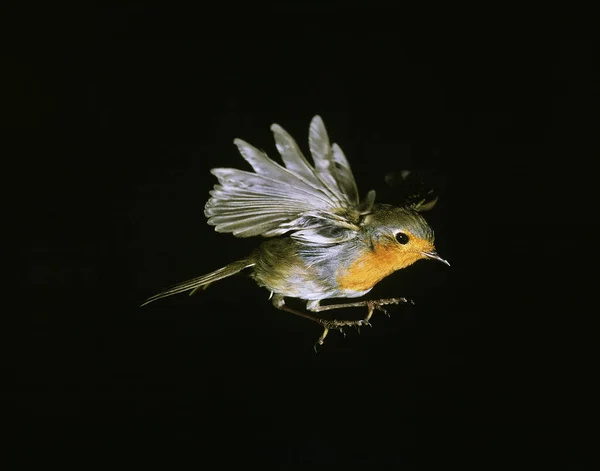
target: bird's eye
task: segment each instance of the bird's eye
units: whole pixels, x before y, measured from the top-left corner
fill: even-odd
[[[395,236],[397,242],[403,245],[408,243],[409,239],[409,238],[406,234],[402,232],[398,232]]]

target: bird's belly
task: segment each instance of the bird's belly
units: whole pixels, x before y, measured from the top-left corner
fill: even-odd
[[[331,296],[334,297],[340,297],[353,298],[360,297],[370,292],[372,288],[368,288],[370,289],[360,290],[338,290],[339,295],[338,293],[336,296]]]
[[[338,290],[333,289],[312,276],[299,270],[292,270],[285,273],[269,273],[267,277],[262,273],[255,271],[254,277],[258,284],[266,288],[272,292],[287,297],[292,297],[307,300],[318,300],[335,297]]]
[[[285,297],[290,297],[308,300],[320,300],[339,297],[352,298],[359,297],[369,292],[371,288],[362,290],[350,289],[341,289],[336,286],[332,286],[323,280],[315,279],[313,274],[301,273],[289,273],[280,278],[268,277],[255,278],[258,283],[274,293],[279,294]]]

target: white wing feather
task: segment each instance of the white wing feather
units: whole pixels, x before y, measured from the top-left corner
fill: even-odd
[[[219,168],[210,170],[220,181],[210,193],[211,197],[205,206],[205,215],[218,232],[230,232],[239,237],[260,235],[269,237],[291,232],[291,236],[309,243],[336,243],[354,237],[359,229],[357,225],[359,216],[369,211],[374,202],[374,193],[370,192],[359,208],[358,192],[350,166],[340,147],[335,144],[331,145],[322,119],[316,115],[310,123],[309,144],[315,167],[310,165],[291,136],[276,123],[271,126],[277,147],[285,167],[270,159],[265,153],[240,139],[233,140],[244,159],[251,165],[255,173],[235,169]]]

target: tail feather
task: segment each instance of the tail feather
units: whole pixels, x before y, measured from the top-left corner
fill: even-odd
[[[232,263],[226,266],[208,274],[182,282],[148,298],[140,307],[144,306],[157,300],[173,295],[188,291],[191,291],[189,295],[193,295],[198,289],[208,287],[208,285],[212,283],[233,275],[247,268],[254,266],[254,262],[244,259]]]

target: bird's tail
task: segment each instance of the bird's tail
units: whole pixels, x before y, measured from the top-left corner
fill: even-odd
[[[208,285],[214,282],[233,275],[247,268],[254,266],[254,262],[248,259],[244,259],[229,264],[226,266],[208,274],[180,283],[148,298],[141,306],[146,305],[154,301],[173,295],[188,291],[191,297],[198,289],[208,287]]]

